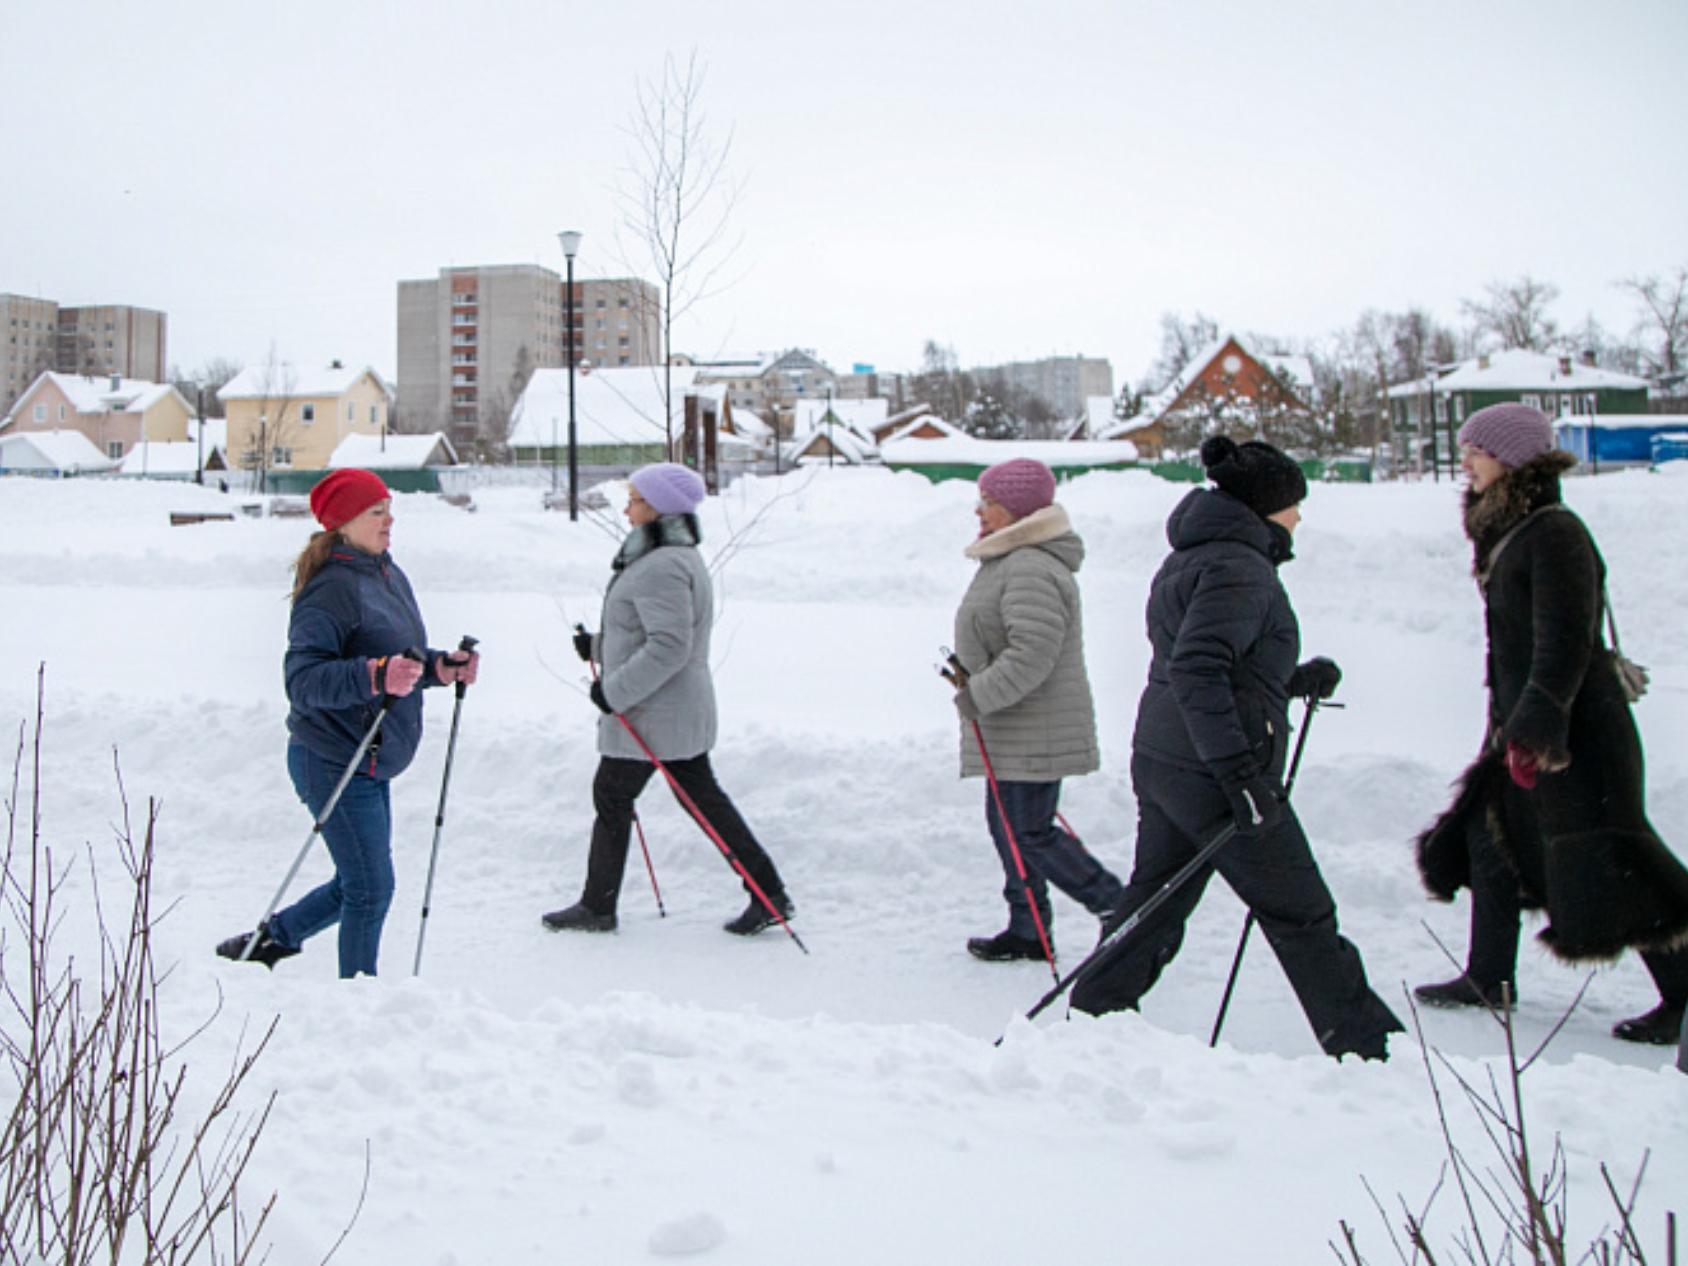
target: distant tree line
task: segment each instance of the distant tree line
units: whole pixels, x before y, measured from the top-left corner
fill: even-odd
[[[1305,356],[1315,379],[1310,385],[1279,377],[1279,390],[1253,402],[1219,396],[1202,400],[1168,431],[1169,447],[1194,447],[1203,433],[1223,426],[1252,431],[1290,447],[1321,454],[1374,446],[1387,437],[1386,388],[1482,353],[1514,348],[1571,355],[1599,366],[1648,378],[1671,391],[1683,390],[1688,371],[1688,264],[1667,272],[1629,276],[1612,283],[1632,300],[1631,322],[1625,331],[1608,330],[1591,316],[1574,326],[1563,325],[1554,310],[1560,291],[1552,283],[1529,274],[1490,282],[1478,297],[1462,300],[1458,324],[1446,324],[1426,308],[1367,309],[1350,325],[1318,339],[1294,339],[1256,331],[1235,331],[1251,354]],[[1047,400],[1013,387],[998,375],[961,371],[954,347],[928,339],[908,395],[973,434],[995,438],[1048,438],[1074,420],[1056,417]],[[1196,356],[1223,333],[1220,322],[1200,310],[1190,316],[1174,311],[1161,314],[1161,347],[1145,376],[1121,386],[1113,411],[1117,419],[1137,417],[1147,399],[1170,387]]]

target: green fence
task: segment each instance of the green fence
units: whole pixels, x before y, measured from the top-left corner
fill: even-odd
[[[432,468],[374,471],[393,492],[440,492],[439,470]],[[304,495],[329,472],[318,470],[294,470],[278,471],[271,470],[266,477],[266,491],[278,495]]]

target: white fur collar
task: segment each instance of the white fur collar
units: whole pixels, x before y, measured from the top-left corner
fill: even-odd
[[[967,557],[982,561],[1003,556],[1021,547],[1048,542],[1071,531],[1069,519],[1063,508],[1057,504],[1051,504],[1024,517],[991,534],[975,540],[963,551]]]

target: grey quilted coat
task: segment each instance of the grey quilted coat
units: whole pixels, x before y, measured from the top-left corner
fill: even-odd
[[[675,541],[646,549],[614,575],[605,594],[600,637],[596,640],[605,697],[612,708],[624,715],[660,760],[684,760],[710,751],[717,738],[717,709],[708,661],[713,610],[712,587],[708,571],[690,535],[666,520],[640,530]],[[616,716],[599,717],[597,750],[605,756],[645,760],[644,754]]]
[[[969,688],[997,778],[1007,781],[1048,782],[1092,772],[1100,766],[1094,709],[1084,658],[1081,603],[1076,577],[1085,549],[1060,505],[1050,505],[972,543],[965,552],[981,564],[956,613],[954,649],[970,676]],[[983,777],[984,768],[970,721],[961,720],[961,776]]]

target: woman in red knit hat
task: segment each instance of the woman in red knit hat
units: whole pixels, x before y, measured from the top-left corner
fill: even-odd
[[[375,975],[382,926],[393,894],[389,782],[410,763],[422,734],[421,687],[476,681],[478,654],[459,655],[428,649],[422,618],[407,578],[388,554],[393,520],[391,494],[378,475],[359,469],[333,471],[312,489],[309,505],[321,526],[296,559],[284,677],[290,706],[287,763],[297,793],[314,816],[320,814],[388,697],[392,701],[375,744],[368,748],[321,831],[336,869],[332,878],[289,906],[270,915],[255,930],[228,938],[217,946],[218,955],[237,960],[256,937],[247,958],[269,966],[298,953],[305,939],[338,924],[339,976]]]

